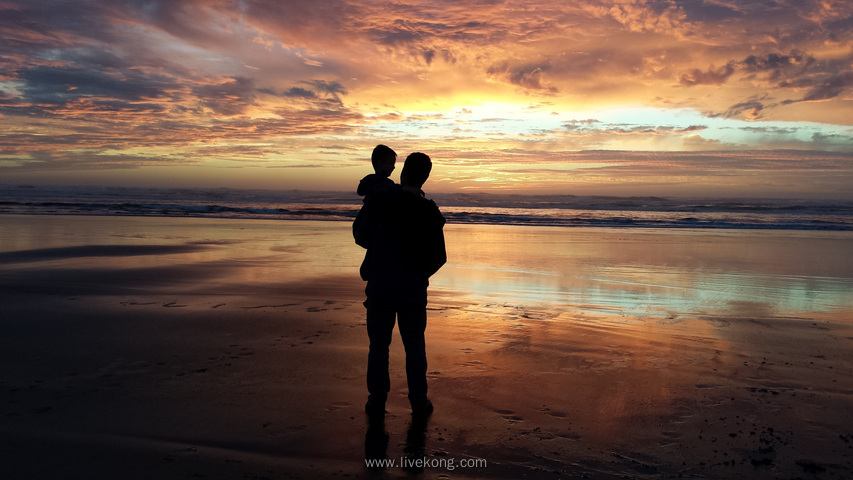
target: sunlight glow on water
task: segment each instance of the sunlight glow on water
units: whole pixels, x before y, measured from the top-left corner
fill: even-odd
[[[853,313],[853,232],[580,228],[448,224],[445,229],[449,262],[431,279],[430,297],[440,304],[443,299],[486,308],[541,310],[549,312],[598,312],[635,317],[723,316],[812,318],[816,313]],[[365,251],[353,243],[349,222],[277,221],[103,217],[6,216],[11,228],[0,231],[0,253],[44,249],[74,249],[74,256],[48,256],[34,263],[7,261],[4,268],[10,271],[39,267],[119,270],[159,268],[166,257],[170,263],[197,266],[209,282],[222,274],[222,291],[230,291],[236,278],[243,289],[273,289],[333,277],[345,280],[354,290],[364,288],[357,272]],[[163,246],[194,247],[169,254],[143,255],[133,249]],[[98,251],[98,245],[125,247],[134,254],[114,255]]]
[[[449,264],[431,281],[434,288],[459,291],[488,302],[529,306],[559,306],[563,308],[616,311],[626,315],[652,316],[745,314],[755,316],[797,316],[809,312],[827,312],[853,309],[853,270],[849,256],[853,242],[851,235],[816,234],[811,237],[760,232],[743,232],[733,236],[693,232],[649,231],[628,235],[612,229],[514,228],[481,228],[453,226],[448,231]]]

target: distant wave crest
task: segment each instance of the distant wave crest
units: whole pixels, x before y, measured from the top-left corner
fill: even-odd
[[[761,229],[824,230],[853,230],[853,202],[785,200],[679,199],[655,197],[620,197],[552,195],[443,194],[433,195],[449,223],[582,227]],[[229,189],[169,189],[0,186],[0,214],[31,214],[194,217],[263,219],[352,221],[361,206],[361,198],[353,193],[327,192],[233,190]]]

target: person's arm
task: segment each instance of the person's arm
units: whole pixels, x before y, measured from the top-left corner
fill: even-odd
[[[425,272],[428,278],[437,272],[447,261],[446,246],[443,231],[443,227],[446,222],[435,203],[431,202],[433,211],[427,244],[428,249],[424,264]]]
[[[362,197],[366,196],[372,192],[374,186],[376,175],[374,174],[369,174],[362,178],[357,188],[357,194]]]
[[[369,248],[371,227],[370,212],[371,209],[369,204],[365,204],[359,211],[352,225],[353,235],[356,244],[366,249]]]

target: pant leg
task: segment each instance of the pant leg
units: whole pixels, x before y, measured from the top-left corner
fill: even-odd
[[[384,402],[390,389],[389,362],[389,347],[392,340],[392,334],[396,316],[396,310],[391,303],[369,298],[365,303],[367,309],[367,331],[370,343],[368,356],[367,375],[367,386],[371,399]]]
[[[427,396],[427,382],[426,378],[427,366],[424,337],[427,319],[425,302],[405,302],[398,307],[398,324],[406,355],[406,369],[409,395],[410,399]]]

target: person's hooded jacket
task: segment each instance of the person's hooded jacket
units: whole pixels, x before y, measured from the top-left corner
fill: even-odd
[[[443,228],[446,222],[436,204],[423,196],[422,192],[398,187],[373,195],[366,201],[353,224],[353,234],[357,244],[367,249],[360,271],[362,279],[368,281],[368,289],[381,293],[400,294],[406,291],[418,292],[426,290],[429,278],[445,264],[447,259]]]

